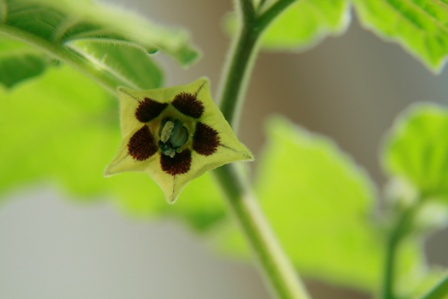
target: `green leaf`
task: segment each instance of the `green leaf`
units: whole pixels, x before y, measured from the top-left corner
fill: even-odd
[[[145,49],[129,42],[120,42],[101,39],[79,39],[67,43],[68,47],[72,49],[86,57],[95,64],[98,68],[103,69],[110,73],[114,76],[118,78],[128,86],[134,88],[150,89],[161,86],[163,81],[163,76],[161,71],[149,56]]]
[[[448,39],[447,35],[448,27],[448,4],[445,0],[441,1],[423,0],[414,1],[402,0],[354,0],[355,7],[361,22],[367,27],[382,37],[400,44],[425,63],[430,68],[435,71],[440,71],[445,63],[448,52]]]
[[[95,4],[87,0],[82,1],[68,0],[55,1],[51,0],[0,0],[0,33],[26,42],[35,47],[40,48],[50,55],[54,55],[63,61],[80,64],[79,57],[96,65],[101,61],[101,66],[109,70],[116,82],[114,85],[128,85],[129,81],[123,80],[123,75],[128,75],[130,71],[116,72],[117,66],[121,65],[120,71],[135,69],[140,73],[143,68],[148,67],[144,72],[153,76],[145,78],[145,86],[138,86],[141,88],[158,86],[161,80],[160,73],[155,67],[151,57],[142,52],[151,53],[159,51],[175,58],[183,65],[187,65],[195,60],[197,52],[190,47],[187,34],[179,31],[167,30],[153,24],[133,13],[125,11],[101,4]],[[141,83],[142,78],[137,78],[138,82],[133,84]],[[141,60],[130,59],[136,57]]]
[[[40,52],[30,48],[19,42],[2,38],[0,41],[0,84],[3,84],[5,87],[10,88],[23,81],[38,76],[44,72],[48,63],[48,59]]]
[[[265,49],[280,50],[296,50],[315,45],[325,37],[329,35],[337,35],[343,33],[350,21],[349,10],[349,1],[345,0],[335,0],[331,1],[325,0],[301,0],[294,3],[269,26],[262,38],[262,45]]]
[[[388,175],[399,179],[411,184],[419,192],[420,196],[440,198],[443,202],[448,203],[448,139],[446,138],[448,130],[448,110],[444,107],[433,104],[419,104],[413,106],[404,112],[395,122],[392,128],[386,137],[385,144],[383,150],[383,167]]]
[[[114,155],[120,140],[117,100],[108,95],[97,85],[78,73],[67,67],[51,68],[38,79],[22,83],[22,87],[6,92],[0,88],[0,156],[2,160],[0,170],[0,197],[9,191],[39,182],[63,187],[77,201],[90,201],[95,198],[111,198],[114,205],[128,214],[141,218],[156,217],[174,217],[185,220],[194,227],[203,230],[208,229],[224,216],[223,202],[209,175],[203,176],[186,187],[184,192],[182,202],[174,207],[166,204],[163,194],[146,174],[131,173],[109,178],[103,176],[104,170]]]
[[[261,164],[258,169],[255,187],[264,211],[287,253],[302,274],[333,283],[371,291],[376,290],[381,281],[384,249],[384,239],[375,227],[371,216],[375,191],[367,175],[355,165],[353,161],[339,150],[334,143],[323,137],[312,134],[280,118],[275,118],[268,123],[268,144],[259,160]],[[419,270],[418,248],[411,239],[400,250],[399,273],[410,281],[414,272]],[[244,249],[244,244],[235,232],[228,232],[221,245],[227,251],[241,253]]]

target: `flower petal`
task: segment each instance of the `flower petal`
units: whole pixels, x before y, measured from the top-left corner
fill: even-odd
[[[211,155],[216,152],[217,149],[220,144],[220,139],[217,131],[205,124],[198,122],[195,131],[193,139],[193,149],[198,153],[202,155],[207,156]]]
[[[190,116],[194,118],[200,118],[204,111],[204,107],[202,103],[197,99],[196,95],[191,93],[182,92],[177,95],[176,96],[173,101],[172,104],[175,108],[184,114],[188,116]],[[198,93],[197,91],[196,94]]]
[[[151,160],[157,160],[158,154],[151,155],[150,157],[144,160],[138,160],[131,156],[129,151],[129,147],[130,141],[134,135],[136,137],[136,132],[142,130],[141,128],[136,131],[131,133],[127,136],[123,138],[120,146],[114,158],[105,171],[105,175],[108,176],[119,173],[123,172],[136,171],[144,171],[148,166]]]
[[[155,142],[154,138],[151,133],[148,127],[145,125],[135,133],[130,139],[127,145],[129,154],[137,161],[143,161],[147,159],[156,153],[158,149],[158,147]]]
[[[160,103],[148,98],[145,98],[144,100],[139,103],[139,105],[136,110],[135,115],[137,119],[141,122],[145,123],[150,121],[160,115],[160,113],[169,105],[166,103]]]
[[[168,174],[174,176],[187,173],[190,169],[192,161],[191,154],[191,150],[185,150],[180,153],[178,153],[172,158],[165,155],[161,155],[160,161],[162,170]]]

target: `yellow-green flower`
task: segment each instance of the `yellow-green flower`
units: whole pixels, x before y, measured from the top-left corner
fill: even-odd
[[[139,171],[146,172],[162,189],[168,202],[173,203],[186,183],[207,171],[228,163],[240,160],[253,160],[252,154],[244,145],[240,143],[219,109],[211,99],[208,79],[202,78],[190,84],[174,87],[141,91],[136,91],[126,88],[119,88],[120,102],[120,114],[122,142],[115,157],[106,170],[106,175],[129,171]]]

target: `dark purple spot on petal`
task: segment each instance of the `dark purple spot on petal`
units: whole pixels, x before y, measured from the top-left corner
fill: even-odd
[[[143,123],[148,122],[153,119],[160,115],[161,112],[166,108],[168,104],[166,103],[160,103],[155,101],[148,98],[145,98],[139,105],[136,110],[135,115],[138,120]]]
[[[200,118],[202,114],[204,111],[204,107],[202,103],[198,100],[197,99],[195,95],[188,93],[184,93],[184,92],[177,95],[176,96],[172,103],[175,108],[184,114],[191,117],[196,118]]]
[[[129,154],[134,158],[132,159],[139,161],[143,161],[147,159],[153,155],[157,152],[158,148],[150,131],[148,127],[145,125],[135,133],[130,139],[128,143],[128,150]]]
[[[193,139],[193,149],[198,153],[202,155],[207,156],[211,155],[216,152],[217,148],[220,144],[220,139],[217,131],[205,124],[198,122],[196,128]]]
[[[174,157],[172,158],[168,156],[164,155],[161,155],[161,161],[160,159],[162,170],[165,172],[173,176],[186,173],[190,170],[192,158],[191,159],[191,154],[190,150],[185,150],[180,153],[176,153]]]

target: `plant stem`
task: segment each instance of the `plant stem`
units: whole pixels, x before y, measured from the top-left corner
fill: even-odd
[[[240,0],[239,4],[240,6],[241,16],[243,19],[244,23],[251,22],[252,22],[255,16],[255,8],[252,2],[254,0]]]
[[[217,169],[214,173],[228,199],[229,206],[230,206],[255,254],[265,274],[265,277],[269,282],[274,291],[279,298],[286,299],[304,299],[309,298],[296,272],[284,253],[282,249],[271,230],[255,199],[233,165],[227,165]]]
[[[226,71],[227,75],[222,77],[226,79],[225,80],[223,85],[222,94],[220,98],[220,108],[227,121],[231,124],[235,130],[238,126],[240,113],[244,95],[246,90],[248,79],[252,70],[255,57],[256,48],[260,32],[250,25],[244,25],[239,35],[231,53],[231,60]]]
[[[105,71],[98,68],[93,64],[85,60],[79,55],[63,46],[47,41],[46,40],[10,26],[2,24],[0,27],[0,34],[4,34],[11,38],[22,41],[41,50],[46,54],[69,65],[95,81],[112,94],[116,95],[116,88],[121,85],[126,85],[108,74]]]
[[[394,299],[394,292],[393,288],[395,275],[395,263],[397,255],[398,247],[400,240],[401,236],[397,235],[396,233],[392,233],[389,237],[386,243],[386,252],[385,259],[384,278],[382,299]]]
[[[253,68],[253,64],[257,53],[258,47],[257,47],[261,33],[266,29],[273,20],[291,4],[298,0],[280,0],[275,3],[262,14],[259,16],[256,15],[257,12],[249,0],[240,0],[241,25],[238,36],[234,43],[230,52],[230,63],[226,63],[226,68],[222,77],[224,80],[221,84],[220,108],[227,121],[231,124],[234,130],[238,128],[240,112],[247,86],[247,82]]]
[[[220,184],[228,200],[229,205],[240,225],[248,242],[252,248],[267,279],[278,297],[284,299],[304,299],[309,298],[294,268],[286,256],[271,230],[268,223],[251,192],[233,165],[226,165],[214,171],[215,176]],[[239,0],[242,26],[230,53],[230,62],[224,72],[220,101],[220,107],[225,117],[235,130],[238,125],[241,107],[258,48],[257,45],[262,32],[275,17],[293,1],[289,0],[280,0],[276,3],[282,3],[282,9],[274,5],[258,18],[250,0]],[[272,7],[277,8],[272,11]]]
[[[396,296],[394,292],[394,288],[396,275],[396,265],[398,254],[399,248],[403,240],[407,235],[410,232],[415,215],[422,204],[422,200],[419,200],[418,202],[405,210],[401,214],[395,224],[391,230],[388,238],[386,244],[385,262],[384,275],[384,279],[382,293],[382,299],[396,299]]]

